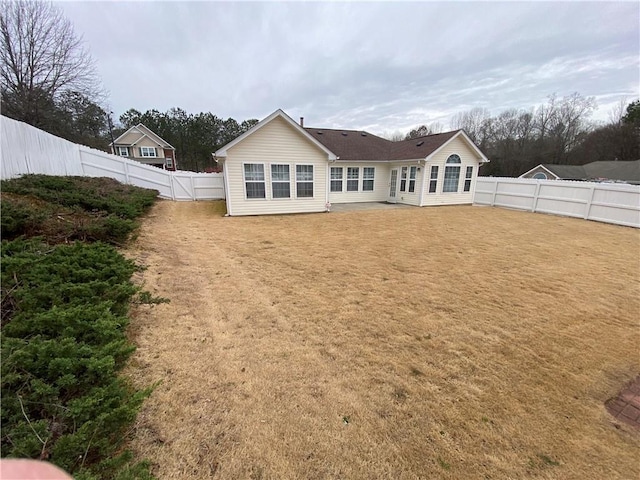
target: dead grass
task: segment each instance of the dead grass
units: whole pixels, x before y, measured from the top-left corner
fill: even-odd
[[[640,232],[634,229],[559,217],[480,207],[439,207],[271,217],[220,218],[220,203],[159,203],[151,213],[129,255],[150,266],[139,279],[153,294],[171,298],[171,303],[137,308],[131,330],[139,347],[128,373],[141,386],[163,381],[145,405],[136,425],[133,446],[139,456],[151,459],[155,473],[162,479],[407,478],[512,478],[617,479],[638,478],[640,435],[631,426],[617,425],[602,404],[640,370],[638,347],[640,340]]]

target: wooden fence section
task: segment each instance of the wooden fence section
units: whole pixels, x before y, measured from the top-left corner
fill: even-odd
[[[640,186],[632,185],[589,182],[542,180],[512,178],[478,177],[474,198],[474,204],[495,206],[574,217],[640,228]]]
[[[68,176],[72,175],[113,178],[123,183],[158,190],[161,198],[187,201],[225,199],[223,174],[209,174],[181,171],[168,171],[70,142],[42,131],[27,124],[0,116],[0,136],[1,160],[0,178],[5,179],[31,173]]]

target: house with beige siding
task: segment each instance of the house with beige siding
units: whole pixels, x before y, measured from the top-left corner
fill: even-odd
[[[176,171],[176,163],[175,148],[140,122],[126,131],[110,144],[113,154],[131,159],[148,165],[152,165],[163,169]]]
[[[223,170],[228,215],[247,215],[322,212],[330,210],[331,204],[359,202],[387,202],[422,206],[471,204],[480,165],[489,161],[465,133],[460,130],[397,142],[393,142],[364,131],[314,128],[306,128],[293,120],[281,110],[277,110],[240,136],[214,153]]]

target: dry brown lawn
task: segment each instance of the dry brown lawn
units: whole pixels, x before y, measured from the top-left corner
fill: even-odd
[[[133,313],[132,336],[139,347],[127,372],[139,387],[161,382],[142,409],[133,433],[132,446],[138,456],[152,460],[154,472],[162,479],[367,479],[468,478],[491,479],[635,479],[639,477],[640,432],[613,419],[602,404],[640,371],[640,230],[580,220],[483,207],[437,207],[266,217],[222,218],[220,202],[186,203],[160,202],[144,222],[140,236],[127,253],[149,267],[137,279],[153,294],[170,298],[170,304],[138,307]]]

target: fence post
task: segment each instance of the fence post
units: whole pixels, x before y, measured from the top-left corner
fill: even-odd
[[[176,201],[175,190],[174,181],[174,177],[173,172],[167,172],[169,173],[169,177],[170,191],[172,200]]]
[[[542,180],[537,180],[536,188],[535,188],[531,212],[535,212],[537,207],[538,199],[540,193],[541,185]]]
[[[125,179],[126,184],[130,184],[129,173],[128,164],[128,160],[125,158],[123,158],[124,169]]]
[[[585,212],[584,219],[589,219],[591,207],[593,200],[596,188],[596,184],[593,184],[590,189],[590,194],[587,202],[585,206]]]
[[[193,174],[190,174],[190,183],[192,192],[193,200],[195,201],[197,200],[196,193],[195,184],[193,176]]]
[[[492,196],[491,205],[491,206],[495,206],[495,202],[497,194],[498,184],[499,183],[497,179],[494,179],[494,188]]]

